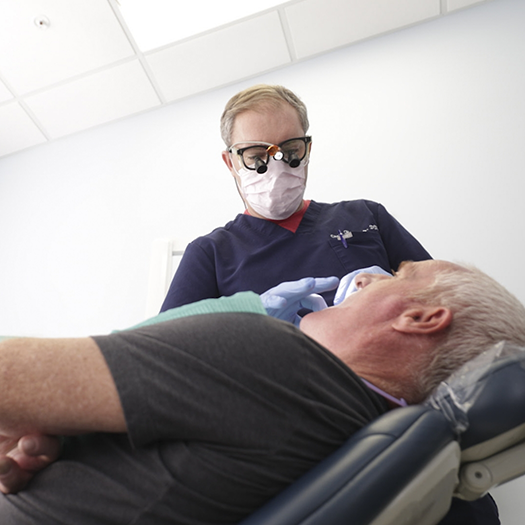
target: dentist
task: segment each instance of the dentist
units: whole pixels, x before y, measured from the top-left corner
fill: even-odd
[[[329,204],[304,199],[313,139],[308,134],[309,124],[306,106],[294,93],[282,86],[256,85],[233,96],[226,106],[221,119],[221,134],[226,146],[221,156],[232,176],[246,211],[224,226],[196,239],[188,245],[162,307],[162,311],[203,299],[230,296],[239,291],[253,291],[260,294],[281,283],[311,277],[343,276],[357,269],[377,265],[387,272],[395,271],[403,260],[419,261],[432,258],[419,242],[380,204],[367,200],[346,201]],[[328,305],[333,303],[334,293],[333,289],[320,292]]]

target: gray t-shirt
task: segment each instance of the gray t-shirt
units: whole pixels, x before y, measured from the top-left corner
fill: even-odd
[[[37,476],[27,491],[0,499],[0,521],[3,525],[50,524],[130,524],[137,525],[237,523],[337,448],[354,432],[387,410],[385,401],[365,386],[345,364],[290,324],[263,315],[251,313],[217,313],[204,316],[197,315],[94,338],[106,359],[118,389],[129,430],[128,435],[94,434],[67,439],[63,458]]]

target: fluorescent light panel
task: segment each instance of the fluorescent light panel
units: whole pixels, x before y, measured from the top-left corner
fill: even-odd
[[[179,0],[116,0],[118,7],[140,50],[145,52],[195,35],[282,4],[283,0],[194,0],[190,2]],[[254,34],[252,38],[264,38],[264,34]]]

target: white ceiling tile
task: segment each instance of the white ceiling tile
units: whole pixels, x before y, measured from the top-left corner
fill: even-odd
[[[174,100],[213,88],[279,67],[291,61],[283,30],[277,12],[271,12],[260,16],[146,55],[147,61],[161,89],[167,100]]]
[[[299,59],[320,53],[360,40],[434,17],[440,16],[440,0],[304,0],[284,8],[297,55]]]
[[[152,50],[241,19],[281,4],[283,0],[222,0],[218,2],[214,0],[194,0],[185,3],[182,17],[180,1],[166,0],[119,0],[118,7],[139,48],[144,52]]]
[[[125,63],[27,97],[26,104],[53,139],[104,123],[160,105],[160,101],[138,59]]]
[[[0,73],[19,95],[41,88],[109,64],[132,55],[134,51],[107,0],[1,0],[0,5]],[[39,27],[38,20],[43,20],[43,24]]]
[[[447,0],[447,11],[452,11],[470,6],[477,4],[486,2],[486,0]]]
[[[6,155],[32,146],[46,142],[46,138],[17,101],[0,106],[0,156]]]
[[[1,80],[0,82],[0,103],[14,98],[12,94]]]

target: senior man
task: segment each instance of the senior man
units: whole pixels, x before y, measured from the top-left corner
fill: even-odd
[[[32,432],[67,435],[62,458],[35,476],[26,492],[0,497],[0,520],[3,525],[74,523],[196,524],[240,521],[342,444],[354,432],[391,408],[391,401],[369,388],[362,379],[392,396],[413,403],[421,402],[438,383],[469,359],[503,339],[525,346],[525,309],[511,294],[480,271],[440,261],[405,263],[394,276],[359,274],[356,280],[358,290],[338,306],[311,313],[302,319],[300,328],[265,315],[259,297],[249,292],[225,301],[242,301],[241,312],[190,316],[107,335],[76,339],[16,339],[0,343],[0,433],[13,439]]]

